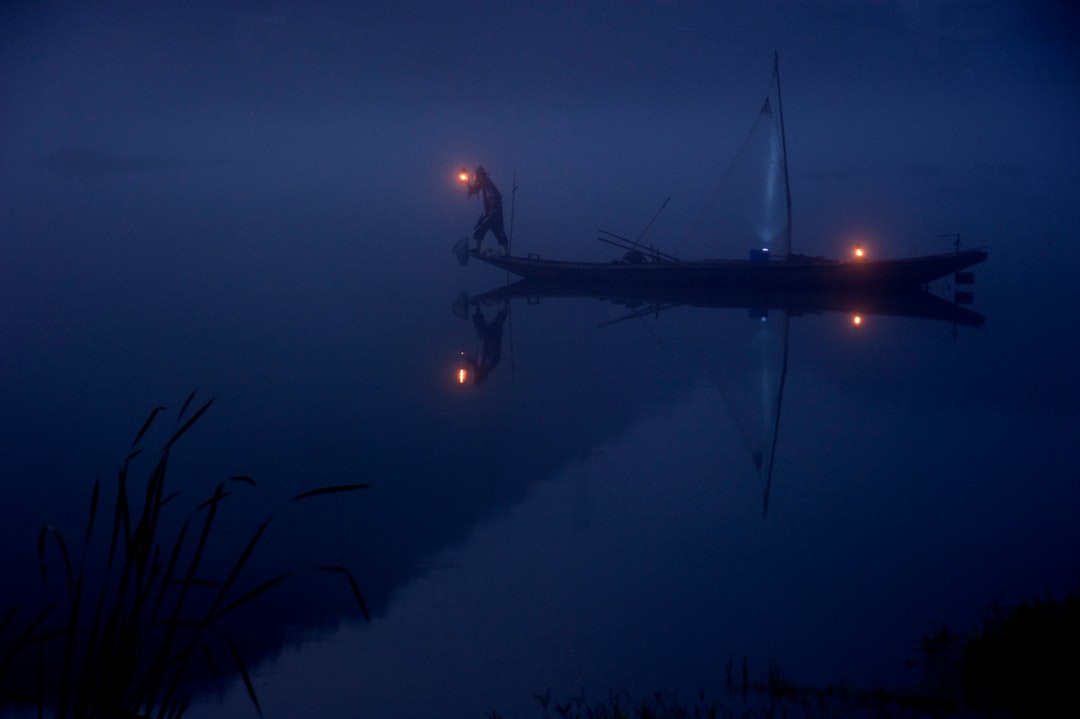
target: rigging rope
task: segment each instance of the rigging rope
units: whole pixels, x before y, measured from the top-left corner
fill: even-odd
[[[709,247],[714,256],[736,256],[750,249],[768,248],[774,256],[784,257],[790,254],[790,200],[782,124],[780,113],[778,75],[774,73],[772,87],[733,161],[684,235],[675,253],[679,256],[687,243]]]

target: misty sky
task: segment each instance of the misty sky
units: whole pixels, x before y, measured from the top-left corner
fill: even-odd
[[[416,122],[428,132],[453,134],[463,127],[477,131],[462,150],[495,155],[531,124],[562,112],[691,113],[704,118],[759,90],[774,49],[780,52],[789,86],[791,112],[815,123],[873,119],[877,134],[938,102],[943,115],[970,107],[964,141],[985,139],[980,128],[996,133],[1011,114],[1050,113],[1076,85],[1077,50],[1070,46],[1072,21],[1067,3],[868,1],[712,2],[393,3],[13,3],[3,10],[0,88],[9,158],[67,143],[123,151],[192,153],[201,145],[218,154],[245,141],[242,124],[336,113],[358,133],[379,132],[386,120]],[[985,96],[999,86],[1028,86],[1026,102],[1004,108]],[[220,137],[192,137],[187,124],[219,126]],[[918,95],[918,107],[904,109]],[[986,117],[989,107],[1002,117]]]

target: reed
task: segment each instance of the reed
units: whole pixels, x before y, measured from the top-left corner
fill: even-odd
[[[737,669],[730,656],[725,665],[726,697],[711,697],[700,691],[693,700],[684,700],[676,691],[659,691],[640,697],[634,697],[627,691],[609,691],[606,699],[587,699],[584,692],[560,701],[554,700],[550,689],[533,697],[540,703],[540,716],[546,719],[742,719],[769,717],[806,717],[862,719],[940,719],[956,715],[956,707],[931,697],[904,695],[881,690],[858,690],[839,685],[813,686],[794,683],[779,665],[770,662],[765,676],[752,676],[745,657]],[[488,714],[488,719],[501,719],[501,713],[493,711]]]
[[[240,590],[245,569],[273,519],[269,516],[256,528],[239,554],[230,561],[215,543],[214,527],[221,523],[221,506],[239,490],[256,488],[253,478],[238,475],[219,483],[211,495],[192,509],[174,533],[163,529],[163,511],[173,507],[180,491],[167,491],[167,470],[172,449],[213,404],[212,398],[189,414],[195,392],[182,404],[174,429],[163,444],[143,487],[134,493],[129,481],[133,461],[143,453],[140,443],[165,409],[157,406],[141,426],[118,472],[110,519],[103,518],[101,483],[94,481],[80,550],[73,555],[62,532],[46,525],[37,536],[37,560],[48,599],[41,608],[9,607],[0,617],[0,704],[32,705],[40,717],[173,719],[183,716],[192,698],[188,684],[197,662],[217,681],[220,666],[232,666],[241,676],[255,711],[262,712],[248,667],[222,619],[239,611],[292,576],[286,571]],[[314,569],[342,576],[347,582],[363,618],[370,616],[354,575],[344,566],[323,566]],[[366,488],[367,484],[345,484],[308,490],[290,498],[289,503]],[[207,578],[212,566],[230,567],[223,579]]]
[[[587,700],[583,693],[562,701],[553,701],[550,690],[534,695],[545,719],[682,719],[772,717],[820,717],[920,719],[983,716],[1080,716],[1080,696],[1075,679],[1080,675],[1080,593],[1073,592],[1060,601],[1051,598],[1031,599],[1012,606],[992,605],[978,630],[967,636],[955,634],[941,621],[917,642],[923,660],[908,662],[909,666],[924,665],[926,687],[920,692],[893,692],[881,689],[860,690],[838,685],[816,686],[795,684],[775,662],[770,664],[764,678],[752,678],[745,658],[738,667],[730,656],[724,665],[727,698],[711,699],[700,693],[696,702],[685,702],[674,692],[657,692],[638,700],[625,691],[611,692],[605,700]],[[961,674],[963,697],[954,688],[953,672]],[[499,712],[491,712],[488,719],[500,719]]]

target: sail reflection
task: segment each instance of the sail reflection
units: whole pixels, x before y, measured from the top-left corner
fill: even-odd
[[[763,516],[768,514],[789,356],[789,333],[791,318],[828,313],[849,317],[851,326],[859,329],[870,317],[899,317],[946,323],[955,327],[981,327],[986,317],[927,289],[870,292],[813,288],[693,287],[659,287],[647,284],[563,282],[527,279],[498,287],[471,298],[463,292],[454,304],[454,312],[464,320],[471,314],[481,348],[479,356],[489,358],[486,363],[471,362],[477,386],[493,371],[501,353],[501,324],[514,300],[535,304],[544,298],[585,299],[602,300],[628,309],[623,315],[599,324],[604,327],[682,307],[723,310],[741,310],[742,321],[714,363],[725,367],[712,373],[715,386],[719,390],[736,425],[761,484]],[[493,333],[482,308],[498,307],[498,330]]]

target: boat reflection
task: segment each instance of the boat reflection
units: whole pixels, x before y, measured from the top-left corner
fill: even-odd
[[[622,319],[680,306],[708,308],[745,309],[750,312],[784,311],[791,317],[832,312],[861,318],[854,323],[859,324],[871,315],[903,317],[943,321],[957,326],[978,327],[985,324],[985,317],[957,303],[925,289],[873,292],[864,290],[840,291],[804,287],[756,289],[751,287],[679,288],[617,283],[607,284],[587,284],[525,279],[494,289],[472,298],[472,302],[480,304],[517,299],[531,300],[554,297],[599,299],[637,309],[637,313]]]
[[[742,311],[744,317],[752,321],[742,333],[742,339],[725,345],[724,360],[731,370],[714,379],[743,438],[761,483],[763,515],[768,513],[788,362],[789,324],[791,317],[835,313],[849,317],[852,328],[861,328],[870,316],[886,316],[940,321],[956,327],[979,327],[986,323],[984,316],[927,289],[909,289],[874,292],[850,289],[833,291],[805,287],[757,289],[750,287],[660,287],[648,284],[616,283],[602,284],[525,279],[490,290],[470,298],[463,292],[454,304],[454,312],[463,319],[472,316],[484,363],[472,362],[468,371],[459,368],[459,382],[465,382],[471,370],[475,385],[481,384],[495,367],[501,354],[502,325],[512,301],[523,300],[533,305],[546,298],[603,300],[627,308],[627,313],[601,323],[600,327],[655,315],[679,307]],[[495,323],[487,321],[484,311],[493,307],[498,308]]]

